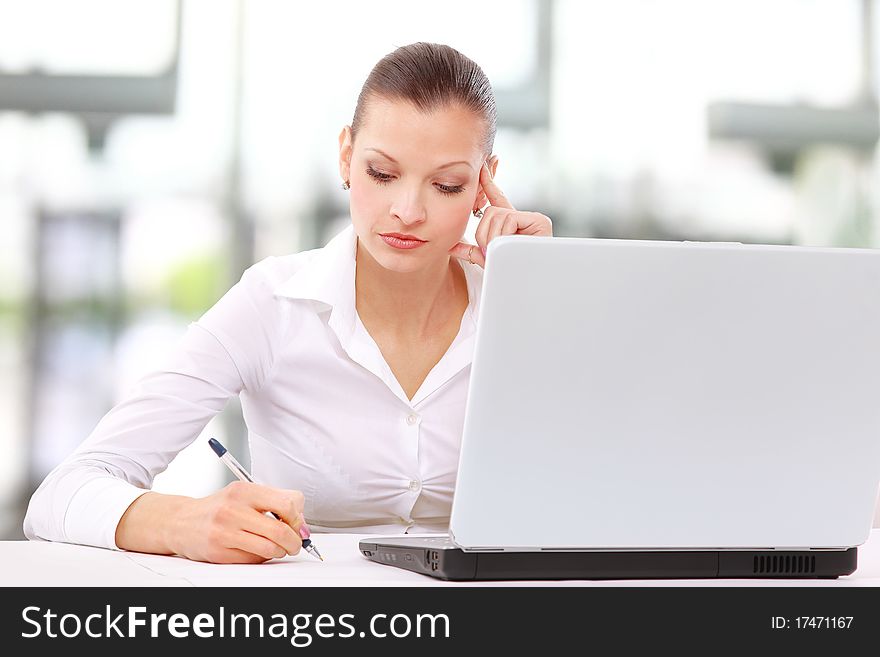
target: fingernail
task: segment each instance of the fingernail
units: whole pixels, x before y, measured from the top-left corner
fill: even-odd
[[[481,252],[484,258],[485,259],[487,251],[486,252],[486,248],[482,247],[480,247]]]
[[[305,539],[310,537],[310,530],[308,526],[305,521],[304,517],[301,512],[299,515],[301,521],[301,525],[299,529],[299,533],[301,538]]]

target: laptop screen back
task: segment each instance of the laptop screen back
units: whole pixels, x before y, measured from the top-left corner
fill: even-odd
[[[880,252],[873,250],[511,236],[490,242],[450,530],[456,542],[464,548],[552,549],[761,548],[847,547],[862,544],[869,534],[880,478]]]

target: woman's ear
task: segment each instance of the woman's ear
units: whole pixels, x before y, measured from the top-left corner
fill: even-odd
[[[343,181],[350,181],[351,159],[353,149],[350,126],[345,125],[339,135],[339,171]]]

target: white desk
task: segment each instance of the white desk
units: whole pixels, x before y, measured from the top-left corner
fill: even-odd
[[[278,586],[537,586],[809,586],[814,587],[867,586],[880,587],[880,529],[874,529],[868,542],[859,548],[858,567],[854,574],[834,580],[749,579],[653,580],[582,580],[515,582],[445,582],[401,569],[370,562],[357,551],[360,534],[313,534],[313,540],[327,561],[321,563],[306,553],[257,565],[223,565],[200,563],[181,558],[116,551],[57,543],[18,541],[0,541],[0,586]]]

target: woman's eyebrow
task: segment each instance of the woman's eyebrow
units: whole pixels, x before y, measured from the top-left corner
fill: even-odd
[[[469,162],[465,161],[455,161],[437,167],[435,170],[439,170],[451,167],[452,166],[460,164],[464,164],[473,170],[473,166]],[[377,152],[395,164],[399,164],[395,159],[383,151],[377,148],[369,147],[364,150]]]

